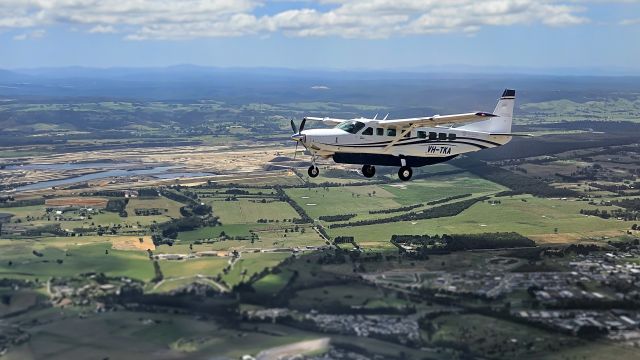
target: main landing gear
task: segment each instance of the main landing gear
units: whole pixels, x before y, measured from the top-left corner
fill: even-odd
[[[399,179],[403,181],[407,181],[411,179],[412,175],[412,170],[410,167],[406,166],[401,166],[398,172]]]
[[[319,169],[317,166],[313,165],[311,165],[308,169],[308,175],[312,178],[314,178],[318,176],[319,174]]]
[[[374,176],[375,174],[375,167],[371,165],[363,165],[362,170],[363,175],[368,178],[370,178]]]
[[[404,165],[399,168],[398,175],[401,181],[407,181],[411,179],[413,172],[411,168],[405,165]],[[372,178],[375,174],[376,170],[374,166],[366,164],[362,166],[362,174],[367,178]],[[309,167],[309,172],[310,176],[315,177],[311,175],[312,168]]]

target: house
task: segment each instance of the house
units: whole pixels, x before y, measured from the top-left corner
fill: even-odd
[[[139,195],[138,191],[134,190],[125,190],[124,193],[124,197],[127,198],[137,198]]]

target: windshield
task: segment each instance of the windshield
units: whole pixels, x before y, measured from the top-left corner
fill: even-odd
[[[336,128],[340,129],[352,134],[355,134],[362,129],[365,125],[364,123],[357,121],[347,121],[339,124]]]

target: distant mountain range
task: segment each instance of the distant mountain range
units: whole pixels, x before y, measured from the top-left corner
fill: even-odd
[[[216,99],[229,102],[248,103],[255,102],[278,103],[301,101],[323,101],[392,104],[416,98],[422,101],[444,94],[453,101],[464,100],[455,94],[490,94],[497,93],[507,87],[516,88],[531,100],[544,100],[549,98],[548,94],[555,92],[553,98],[558,98],[557,92],[566,92],[561,98],[584,100],[603,93],[640,91],[640,76],[598,76],[577,74],[583,70],[553,70],[556,74],[533,74],[534,69],[476,67],[470,66],[445,66],[414,69],[392,70],[343,70],[321,69],[253,68],[223,68],[188,65],[178,65],[169,67],[151,68],[98,68],[76,67],[0,70],[0,97],[88,97],[154,100],[173,100]]]

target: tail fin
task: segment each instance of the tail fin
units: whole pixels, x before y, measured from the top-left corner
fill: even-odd
[[[460,127],[460,128],[473,131],[478,131],[492,133],[508,134],[511,133],[512,121],[515,98],[515,90],[509,89],[505,89],[493,113],[497,116],[490,119],[470,124]]]

